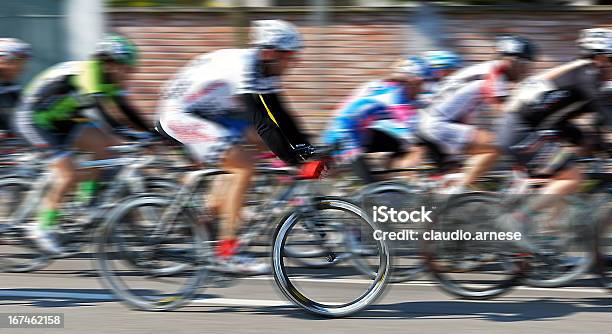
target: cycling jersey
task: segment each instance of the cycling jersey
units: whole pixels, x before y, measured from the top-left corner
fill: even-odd
[[[98,61],[72,61],[58,64],[48,69],[36,77],[28,87],[24,90],[21,104],[17,113],[16,126],[23,136],[34,145],[44,147],[59,147],[66,148],[71,145],[71,141],[82,125],[92,123],[95,119],[102,120],[113,126],[118,125],[113,119],[106,115],[100,106],[101,98],[114,103],[129,119],[143,130],[147,131],[147,125],[128,104],[125,99],[126,93],[117,85],[105,83],[104,75],[101,65]],[[94,111],[94,115],[85,115],[86,110]]]
[[[534,127],[545,129],[550,129],[559,123],[584,113],[600,111],[596,97],[601,87],[601,71],[594,67],[592,61],[585,59],[581,59],[554,68],[526,79],[520,86],[508,106],[508,112],[517,112]]]
[[[419,129],[422,136],[434,144],[439,146],[443,153],[450,154],[461,154],[470,142],[476,128],[472,125],[479,112],[489,105],[496,105],[505,99],[508,95],[508,84],[499,61],[489,62],[466,69],[450,80],[436,97],[434,102],[423,115]],[[482,73],[485,69],[489,73]]]
[[[14,109],[18,102],[20,93],[20,86],[13,83],[7,82],[2,82],[0,85],[0,131],[11,131],[11,124],[13,116]]]
[[[395,138],[401,142],[405,148],[413,140],[413,133],[418,121],[418,102],[407,99],[404,86],[397,83],[386,81],[374,81],[364,85],[358,89],[338,111],[324,135],[324,142],[329,145],[340,144],[341,148],[340,154],[351,156],[364,152],[364,146],[370,142],[371,130],[373,130],[387,134],[390,138]]]
[[[586,113],[603,112],[598,103],[597,98],[600,88],[602,72],[594,66],[591,60],[583,59],[573,61],[535,75],[522,82],[520,86],[510,100],[507,106],[504,121],[498,132],[500,144],[512,155],[532,172],[545,175],[552,175],[572,165],[573,158],[572,154],[567,154],[560,141],[542,137],[541,131],[554,130],[557,136],[566,139],[575,144],[582,144],[583,136],[581,130],[569,122],[573,118]]]
[[[499,66],[499,60],[494,60],[476,64],[462,69],[455,72],[451,75],[444,78],[441,82],[436,85],[436,89],[433,93],[437,95],[446,94],[464,85],[465,83],[485,78],[489,73],[493,72],[493,69]]]
[[[295,145],[307,143],[306,138],[286,111],[280,95],[280,78],[276,76],[266,76],[262,71],[263,66],[259,57],[260,49],[227,49],[213,52],[199,56],[186,65],[171,81],[165,88],[159,107],[159,123],[164,132],[187,146],[197,159],[203,162],[216,163],[226,149],[242,140],[247,127],[254,126],[268,147],[280,158],[290,163],[295,163],[300,159],[292,152]]]

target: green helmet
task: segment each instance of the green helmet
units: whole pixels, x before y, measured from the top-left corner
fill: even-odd
[[[94,56],[114,61],[118,63],[134,66],[137,62],[138,58],[138,52],[135,44],[125,37],[117,34],[108,34],[102,38],[102,39],[96,46]]]

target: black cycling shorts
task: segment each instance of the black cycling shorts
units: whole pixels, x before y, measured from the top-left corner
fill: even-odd
[[[509,112],[504,117],[497,132],[498,134],[498,144],[522,166],[526,168],[531,175],[545,177],[553,176],[560,172],[573,166],[576,158],[573,154],[569,153],[567,149],[561,140],[562,137],[554,138],[547,137],[541,132],[534,128],[516,112]]]

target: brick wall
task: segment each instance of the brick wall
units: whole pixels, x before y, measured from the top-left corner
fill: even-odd
[[[160,86],[190,58],[213,50],[238,46],[246,29],[235,27],[251,19],[274,18],[286,19],[298,25],[305,38],[306,46],[298,66],[285,79],[286,96],[295,114],[303,118],[302,122],[312,133],[321,130],[336,105],[357,85],[385,74],[388,66],[401,55],[420,52],[432,48],[444,48],[454,50],[463,55],[468,63],[490,59],[492,55],[493,36],[500,33],[517,33],[534,39],[541,46],[541,55],[535,67],[541,69],[574,58],[578,51],[574,44],[579,29],[602,25],[611,25],[612,8],[604,7],[570,10],[473,7],[438,7],[425,13],[414,7],[368,9],[358,8],[335,8],[326,14],[326,24],[321,26],[315,14],[305,8],[263,9],[249,9],[242,20],[230,10],[144,10],[112,9],[107,12],[110,28],[132,37],[142,53],[142,61],[130,84],[134,103],[148,113],[154,113]]]

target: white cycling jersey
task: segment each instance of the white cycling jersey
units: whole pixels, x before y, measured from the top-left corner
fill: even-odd
[[[280,91],[280,78],[276,76],[265,76],[260,72],[261,66],[258,55],[259,49],[224,49],[199,56],[187,64],[170,82],[165,88],[158,109],[159,124],[164,132],[186,146],[195,158],[203,162],[215,164],[227,149],[241,140],[243,136],[244,127],[249,125],[245,120],[244,107],[236,96],[240,94],[256,93],[261,94],[275,93]]]
[[[222,116],[226,113],[241,108],[234,97],[238,94],[251,93],[267,94],[280,91],[280,78],[276,76],[262,76],[257,49],[224,49],[199,56],[187,64],[171,81],[165,88],[162,97],[161,114],[179,112],[189,113],[208,114],[216,116]],[[168,107],[167,101],[172,101],[172,108]]]
[[[422,136],[438,145],[445,154],[461,154],[469,144],[475,132],[473,121],[486,104],[495,103],[500,99],[509,95],[507,82],[501,71],[499,62],[493,61],[473,66],[461,71],[457,74],[450,77],[422,117],[419,128]]]
[[[481,108],[481,105],[491,99],[497,99],[509,96],[508,83],[504,76],[499,73],[499,68],[500,64],[497,60],[472,66],[451,77],[441,90],[434,100],[435,101],[430,107],[430,112],[444,120],[455,122],[470,123],[470,121]]]
[[[469,82],[480,79],[484,79],[500,62],[496,60],[476,64],[459,70],[448,76],[437,85],[438,86],[435,92],[437,96],[451,92]]]

